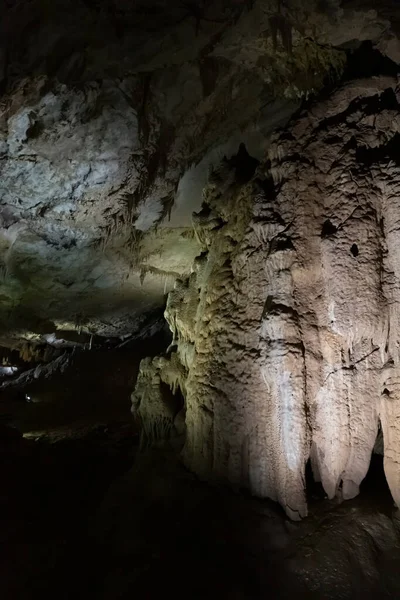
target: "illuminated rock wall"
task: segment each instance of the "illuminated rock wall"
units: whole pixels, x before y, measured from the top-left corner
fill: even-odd
[[[195,261],[190,279],[178,282],[169,296],[166,311],[184,373],[179,384],[186,399],[186,440],[183,452],[185,464],[202,477],[247,487],[256,495],[278,501],[292,518],[306,516],[305,466],[310,457],[315,479],[320,479],[329,498],[340,490],[344,498],[353,498],[367,472],[381,419],[384,441],[385,471],[395,502],[400,503],[399,291],[400,287],[400,130],[399,91],[396,80],[382,78],[352,82],[303,114],[273,140],[266,160],[250,183],[241,186],[229,162],[213,175],[204,195],[204,209],[195,218],[195,228],[204,252]]]

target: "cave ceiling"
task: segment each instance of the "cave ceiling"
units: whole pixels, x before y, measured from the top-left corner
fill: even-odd
[[[200,247],[192,225],[192,212],[200,210],[203,189],[210,171],[225,156],[234,156],[242,142],[251,156],[262,161],[273,130],[285,124],[305,100],[338,83],[346,72],[349,57],[366,41],[393,69],[400,60],[400,18],[398,2],[381,2],[325,0],[304,2],[297,0],[130,1],[126,0],[8,0],[2,3],[0,29],[0,342],[9,345],[25,339],[40,340],[53,333],[79,330],[106,337],[139,335],[149,314],[161,307],[176,278],[188,275]]]

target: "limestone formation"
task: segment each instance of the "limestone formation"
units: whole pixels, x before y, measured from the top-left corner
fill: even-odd
[[[175,353],[172,353],[168,359],[159,356],[154,359],[146,358],[141,361],[140,370],[136,384],[135,391],[132,395],[132,414],[138,418],[142,427],[142,445],[152,444],[158,441],[162,441],[172,435],[181,435],[184,431],[184,419],[181,412],[183,408],[180,401],[180,396],[176,393],[183,388],[186,374],[183,366]]]
[[[0,343],[8,345],[27,340],[44,342],[44,336],[72,330],[109,337],[141,334],[144,314],[161,306],[176,277],[186,278],[199,248],[191,232],[191,213],[201,207],[201,190],[208,178],[208,169],[216,166],[224,155],[232,156],[243,141],[251,154],[260,160],[269,144],[270,131],[287,120],[301,101],[341,78],[349,55],[367,40],[388,60],[398,61],[400,54],[395,10],[368,0],[354,4],[337,0],[287,0],[224,0],[184,2],[180,0],[18,0],[1,3],[0,14]]]
[[[400,317],[398,302],[399,139],[398,80],[400,53],[398,9],[392,1],[304,0],[11,0],[0,5],[0,346],[16,349],[39,346],[65,347],[82,336],[117,345],[155,331],[169,291],[166,313],[174,338],[168,356],[144,363],[133,404],[148,441],[167,434],[185,434],[184,461],[201,476],[247,487],[258,496],[274,498],[293,518],[306,515],[304,472],[308,459],[330,498],[339,490],[345,499],[358,493],[379,428],[383,436],[386,475],[395,500],[399,505],[398,378]],[[213,175],[202,197],[211,170]]]
[[[249,488],[253,494],[278,500],[292,519],[306,516],[305,467],[310,458],[315,479],[320,480],[330,499],[340,490],[344,499],[355,497],[367,472],[381,422],[383,434],[385,474],[395,502],[400,506],[400,323],[399,319],[400,177],[400,89],[398,79],[384,76],[346,83],[326,100],[312,105],[273,138],[268,154],[249,183],[241,183],[228,161],[214,172],[204,194],[203,210],[193,220],[202,250],[187,281],[178,281],[169,296],[165,315],[172,331],[184,378],[176,378],[185,399],[186,435],[183,457],[186,465],[202,477]]]

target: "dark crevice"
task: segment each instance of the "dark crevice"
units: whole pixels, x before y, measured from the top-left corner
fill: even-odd
[[[376,440],[374,450],[371,456],[370,465],[366,475],[360,486],[360,501],[371,505],[374,509],[387,514],[391,514],[393,507],[393,500],[386,478],[384,467],[383,442],[381,426],[379,426]]]
[[[268,295],[264,305],[263,313],[262,314],[262,318],[266,318],[267,315],[278,315],[285,314],[289,315],[293,317],[297,317],[297,311],[293,308],[289,306],[279,303],[275,303],[273,297],[270,295]]]
[[[261,192],[264,196],[266,200],[272,201],[276,196],[276,190],[274,182],[272,177],[266,177],[266,179],[256,178],[254,182],[256,186]]]
[[[289,237],[284,237],[282,238],[277,238],[276,241],[275,251],[294,250],[295,248],[291,238]]]
[[[219,64],[219,60],[214,57],[205,56],[205,57],[199,59],[198,63],[199,67],[199,72],[202,86],[203,94],[203,98],[207,98],[215,90],[217,83],[220,69]]]
[[[365,115],[374,115],[378,114],[384,110],[400,110],[400,107],[393,89],[389,88],[372,96],[360,98],[355,98],[344,111],[322,120],[317,129],[317,130],[324,130],[328,131],[331,128],[344,123],[351,115],[360,111]],[[344,149],[358,148],[357,147],[355,138],[352,138]]]
[[[367,41],[360,43],[355,39],[355,43],[342,47],[343,52],[345,52],[347,57],[346,65],[340,81],[341,84],[357,79],[375,77],[381,75],[396,77],[400,71],[400,67],[396,63],[373,47],[372,41]],[[324,101],[330,96],[337,86],[337,75],[333,72],[328,74],[324,80],[324,84],[319,94],[311,94],[304,99],[299,110],[295,113],[294,118],[298,118],[304,115],[309,108],[314,104],[316,100]],[[359,108],[361,103],[369,102],[370,99],[355,99],[343,113],[328,118],[321,123],[318,129],[329,129],[330,126],[340,123],[346,116],[356,112]]]
[[[347,81],[357,78],[366,78],[380,75],[395,76],[399,71],[399,66],[389,58],[385,56],[374,47],[371,41],[367,40],[360,44],[360,46],[354,50],[348,52],[348,59],[343,78]]]
[[[308,459],[305,469],[305,487],[307,502],[309,503],[313,501],[319,500],[323,500],[326,496],[326,494],[321,483],[315,480],[311,463],[311,459]]]
[[[392,88],[388,88],[381,93],[364,100],[361,104],[361,107],[366,115],[375,115],[379,113],[383,110],[399,110],[399,105],[394,91]]]
[[[231,158],[227,160],[228,164],[235,169],[235,177],[237,182],[243,184],[248,182],[253,177],[258,166],[259,162],[256,158],[252,157],[248,152],[244,143],[241,143],[238,150],[237,154]]]
[[[309,165],[313,164],[313,161],[311,160],[303,154],[301,154],[297,152],[288,155],[286,155],[284,159],[285,163],[292,163]]]
[[[183,396],[179,388],[178,388],[174,394],[169,385],[161,381],[160,386],[161,395],[164,403],[168,408],[170,414],[176,416],[181,409],[183,408],[184,402]]]
[[[387,109],[392,110],[398,110],[399,108],[396,97],[392,89],[389,88],[372,96],[361,98],[357,98],[352,101],[344,111],[322,120],[316,131],[323,130],[328,131],[328,130],[344,123],[353,113],[361,112],[366,115],[373,115],[378,114],[383,110]],[[350,142],[352,147],[356,147],[355,141],[353,138]]]
[[[270,246],[269,252],[270,254],[275,252],[289,250],[295,250],[295,248],[291,238],[286,236],[284,237],[276,237],[271,241]]]
[[[339,125],[340,125],[345,121],[347,117],[359,110],[361,101],[358,97],[352,101],[344,111],[329,117],[323,119],[316,129],[316,134],[319,131],[323,130],[327,131],[334,128]]]
[[[398,165],[400,165],[400,133],[395,133],[388,143],[382,146],[370,148],[363,146],[357,148],[356,153],[356,158],[357,162],[364,164],[366,167],[376,163],[385,162],[392,160]]]
[[[321,237],[324,238],[334,235],[337,231],[338,229],[328,218],[323,224],[321,232]]]
[[[350,250],[351,254],[355,257],[357,257],[359,253],[359,250],[357,244],[354,243],[351,247]]]

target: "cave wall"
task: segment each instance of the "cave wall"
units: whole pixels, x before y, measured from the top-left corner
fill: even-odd
[[[157,426],[146,429],[150,437],[186,428],[185,461],[196,473],[250,488],[253,493],[278,500],[292,517],[305,515],[304,465],[310,455],[316,479],[320,477],[329,497],[342,485],[343,497],[355,495],[366,470],[380,419],[384,435],[386,471],[395,499],[397,494],[396,373],[398,361],[397,332],[397,196],[398,90],[396,78],[375,78],[348,84],[295,120],[270,143],[270,134],[314,94],[329,90],[348,77],[349,58],[365,40],[396,73],[400,57],[398,17],[390,2],[327,1],[224,0],[208,2],[97,0],[21,0],[2,4],[0,17],[0,342],[10,348],[26,342],[46,342],[72,330],[107,337],[139,336],[146,328],[146,317],[160,306],[177,278],[165,312],[176,340],[172,358],[144,363],[134,400],[135,411],[150,423],[158,409]],[[250,173],[239,155],[215,170],[201,206],[200,190],[208,172],[225,156],[232,157],[241,141],[261,163],[254,179],[245,185]],[[162,406],[164,385],[181,391],[186,403]],[[369,61],[363,53],[365,72],[371,74]]]
[[[153,368],[165,383],[172,378],[185,397],[186,435],[183,456],[186,465],[202,477],[249,488],[254,495],[276,499],[293,519],[306,516],[305,465],[310,456],[314,475],[331,499],[340,490],[344,499],[354,497],[367,471],[381,420],[384,440],[384,470],[393,498],[399,505],[399,403],[398,399],[399,345],[399,212],[400,156],[398,152],[400,120],[400,91],[396,78],[379,77],[347,83],[325,100],[311,106],[274,137],[267,156],[247,185],[238,180],[238,168],[227,160],[213,174],[204,194],[203,210],[193,218],[202,250],[188,279],[178,281],[169,295],[165,314],[174,336],[173,366],[153,364]],[[146,403],[144,392],[137,389],[134,406],[139,413]],[[176,370],[176,356],[183,367]]]
[[[186,277],[199,248],[192,234],[191,213],[201,207],[201,192],[209,170],[225,155],[232,156],[242,141],[257,158],[264,156],[272,129],[286,121],[303,99],[342,77],[348,53],[367,39],[395,62],[400,58],[397,18],[385,2],[376,9],[371,2],[343,3],[335,0],[304,2],[298,0],[282,3],[271,0],[227,0],[184,2],[177,0],[53,0],[20,0],[0,5],[0,243],[0,341],[7,346],[17,340],[43,340],[41,336],[58,331],[76,330],[108,337],[142,332],[143,314],[163,305],[164,297],[177,277]]]

